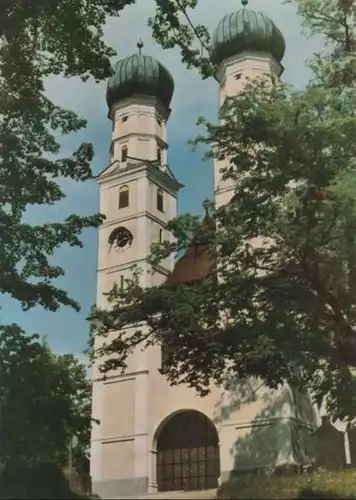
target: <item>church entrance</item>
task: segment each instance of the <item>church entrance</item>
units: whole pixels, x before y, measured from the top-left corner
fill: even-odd
[[[157,445],[157,476],[158,492],[183,490],[190,491],[217,488],[220,474],[219,441],[216,429],[212,422],[203,414],[197,411],[191,410],[177,413],[165,424],[158,436]]]

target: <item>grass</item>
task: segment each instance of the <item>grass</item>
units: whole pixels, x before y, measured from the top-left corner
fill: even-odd
[[[221,485],[217,494],[217,498],[221,500],[240,499],[281,499],[285,500],[314,498],[315,499],[331,498],[356,499],[356,470],[352,469],[329,472],[325,471],[315,472],[308,474],[296,474],[285,476],[274,475],[270,476],[243,475],[236,477]]]

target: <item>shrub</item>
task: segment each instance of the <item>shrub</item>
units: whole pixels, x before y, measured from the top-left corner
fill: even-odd
[[[345,470],[332,472],[319,471],[308,474],[300,474],[284,476],[274,475],[268,476],[240,475],[221,485],[218,491],[218,499],[222,500],[237,499],[279,499],[287,500],[298,499],[302,500],[311,499],[356,499],[356,470]]]
[[[28,498],[45,499],[64,499],[71,500],[83,498],[70,490],[67,481],[64,476],[61,466],[54,463],[44,462],[31,466],[22,461],[18,460],[10,463],[6,465],[0,477],[0,498],[13,498],[24,499]]]

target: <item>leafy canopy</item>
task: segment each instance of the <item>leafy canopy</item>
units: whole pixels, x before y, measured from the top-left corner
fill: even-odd
[[[207,131],[194,142],[211,146],[210,156],[227,162],[223,172],[225,180],[235,182],[235,192],[230,204],[213,209],[211,216],[216,221],[216,232],[210,235],[210,255],[213,272],[206,279],[180,285],[142,289],[137,271],[124,290],[114,287],[108,296],[109,311],[93,311],[94,333],[102,338],[96,356],[108,356],[101,371],[125,367],[127,358],[137,345],[146,348],[163,342],[171,354],[170,364],[164,372],[172,384],[186,383],[205,395],[212,381],[221,385],[228,376],[259,377],[271,388],[285,382],[311,390],[319,404],[323,399],[328,410],[335,418],[356,418],[356,381],[353,369],[356,364],[355,316],[356,312],[356,197],[355,94],[356,60],[355,46],[356,26],[356,7],[353,2],[330,0],[294,0],[308,33],[323,35],[327,43],[325,52],[316,55],[309,63],[314,75],[304,89],[300,90],[266,77],[248,83],[241,95],[227,99],[223,107],[218,125],[201,120]],[[205,77],[213,72],[207,69],[210,39],[205,29],[193,27],[186,9],[196,7],[197,1],[158,2],[157,19],[151,21],[155,35],[164,48],[178,46],[181,50],[183,62],[198,68]],[[175,246],[167,242],[153,252],[157,258],[187,245],[187,236],[196,230],[196,219],[185,214],[167,225],[177,240]],[[191,48],[200,35],[207,46],[206,57]]]
[[[87,376],[85,365],[81,363],[71,354],[58,355],[52,352],[46,343],[40,341],[38,335],[26,336],[16,324],[0,328],[0,436],[2,445],[0,451],[0,465],[19,461],[33,466],[41,462],[54,462],[61,465],[66,464],[68,459],[68,446],[70,439],[74,434],[78,436],[79,444],[76,459],[82,460],[89,446],[91,425],[91,384]]]
[[[56,311],[61,304],[79,308],[78,304],[54,284],[55,279],[65,273],[62,268],[50,264],[49,258],[61,245],[81,246],[80,235],[83,229],[97,226],[101,220],[100,216],[80,217],[74,214],[62,222],[32,225],[25,222],[24,217],[27,209],[32,206],[53,205],[64,197],[59,181],[65,177],[78,182],[86,181],[92,177],[90,166],[94,152],[91,144],[83,143],[70,157],[60,157],[59,135],[78,131],[86,126],[86,121],[71,111],[63,109],[50,100],[45,92],[45,78],[52,75],[61,75],[65,77],[79,76],[84,80],[93,77],[97,82],[110,76],[110,57],[116,53],[103,42],[103,27],[108,16],[117,16],[126,5],[134,4],[134,0],[60,0],[55,2],[40,0],[2,0],[0,8],[0,244],[0,291],[20,301],[25,310],[38,305]]]

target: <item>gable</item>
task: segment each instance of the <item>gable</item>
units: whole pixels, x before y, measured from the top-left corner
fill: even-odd
[[[105,168],[96,176],[94,177],[99,178],[100,178],[103,176],[108,176],[118,172],[118,171],[120,164],[118,160],[115,160],[115,161]]]

